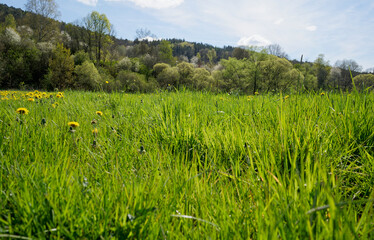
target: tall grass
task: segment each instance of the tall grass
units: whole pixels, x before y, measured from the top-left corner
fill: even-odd
[[[122,239],[126,238],[193,239],[207,238],[216,239],[307,239],[371,239],[374,234],[373,208],[374,164],[373,156],[374,132],[373,94],[365,93],[313,95],[259,95],[250,97],[189,92],[137,95],[73,92],[66,92],[56,108],[51,107],[54,100],[46,99],[31,102],[20,100],[0,100],[0,237],[32,239]],[[14,110],[23,106],[31,112],[27,115],[19,115]],[[81,126],[70,130],[68,124],[74,120]],[[97,116],[96,111],[103,111],[103,116]],[[90,124],[94,118],[97,124]],[[97,134],[91,132],[96,128]]]

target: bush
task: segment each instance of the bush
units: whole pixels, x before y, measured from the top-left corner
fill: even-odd
[[[177,65],[178,71],[180,75],[180,84],[188,87],[192,87],[193,84],[191,79],[193,75],[194,71],[194,68],[192,64],[186,62],[182,62],[178,64]]]
[[[100,84],[102,80],[100,75],[97,69],[92,62],[88,61],[85,61],[82,65],[78,65],[75,69],[75,73],[77,78],[75,83],[77,88],[83,89],[86,90],[97,90],[100,88]]]
[[[152,78],[148,81],[146,81],[145,75],[128,71],[120,71],[118,75],[116,80],[121,87],[123,89],[127,92],[135,93],[138,92],[142,92],[142,93],[154,91],[157,87],[157,82],[153,79]]]
[[[214,80],[210,73],[206,69],[202,68],[196,68],[193,74],[192,81],[194,85],[195,89],[200,90],[211,90],[213,87],[214,89]]]
[[[131,70],[132,66],[132,63],[130,59],[131,58],[125,57],[121,59],[116,65],[117,70],[119,71],[124,70],[128,71]]]
[[[170,65],[165,63],[158,63],[154,65],[153,68],[153,74],[156,78],[164,69],[169,68],[170,68]]]
[[[358,90],[365,90],[365,89],[370,87],[371,89],[369,90],[373,90],[372,88],[374,85],[374,75],[372,74],[362,74],[357,76],[356,76],[353,78],[355,85]]]
[[[79,51],[74,54],[74,63],[77,67],[77,65],[81,65],[86,61],[90,60],[89,57],[88,53],[87,53],[82,50]]]
[[[179,87],[179,83],[180,75],[177,68],[175,67],[167,67],[169,68],[165,68],[157,77],[157,81],[162,88],[165,88],[170,86]]]

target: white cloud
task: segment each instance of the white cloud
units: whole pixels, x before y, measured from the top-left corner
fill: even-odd
[[[149,36],[139,39],[139,41],[145,41],[145,40],[149,42],[151,42],[161,40],[161,39],[156,38]]]
[[[282,18],[278,19],[274,22],[275,25],[279,25],[285,20]]]
[[[238,46],[252,46],[263,47],[271,44],[271,42],[263,37],[259,35],[256,34],[249,37],[242,37],[237,43]]]
[[[99,0],[77,0],[77,1],[82,3],[86,5],[92,6],[96,6],[96,5],[98,1]]]
[[[180,5],[185,1],[183,0],[104,0],[110,2],[110,1],[115,2],[123,2],[127,1],[132,2],[136,5],[143,8],[144,8],[163,9],[168,8],[176,7]]]
[[[308,27],[307,25],[306,30],[311,31],[316,31],[317,30],[317,26],[313,25],[309,26]]]

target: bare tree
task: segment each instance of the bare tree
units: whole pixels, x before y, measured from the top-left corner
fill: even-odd
[[[351,59],[343,59],[345,60],[340,60],[336,61],[335,66],[341,69],[341,77],[338,82],[339,87],[343,88],[344,89],[348,89],[352,87],[352,81],[351,74],[353,78],[354,77],[360,72],[362,71],[362,67],[355,61]]]
[[[288,56],[283,50],[282,47],[278,44],[271,44],[266,47],[266,52],[267,50],[268,54],[274,55],[281,58],[286,58],[287,60]]]
[[[141,40],[142,39],[147,38],[145,37],[157,38],[157,36],[151,32],[151,31],[146,28],[141,28],[136,30],[136,34],[135,39]]]
[[[54,19],[56,19],[60,16],[60,12],[58,10],[58,6],[55,0],[28,0],[25,6],[27,10],[35,14],[36,15],[28,15],[27,19],[30,23],[35,32],[37,41],[39,42],[49,40],[53,36],[54,32],[57,28]]]

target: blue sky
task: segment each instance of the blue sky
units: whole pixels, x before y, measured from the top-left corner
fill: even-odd
[[[314,61],[322,53],[332,66],[336,60],[353,59],[365,69],[374,67],[374,0],[329,0],[255,0],[130,0],[57,0],[61,14],[60,21],[71,22],[81,19],[94,10],[106,14],[110,22],[114,25],[117,37],[130,39],[134,39],[138,28],[147,28],[160,38],[180,38],[189,41],[202,42],[221,47],[225,45],[263,45],[271,43],[279,44],[292,59],[299,59],[302,53],[307,61]],[[0,2],[16,7],[23,8],[27,0],[1,0]]]

